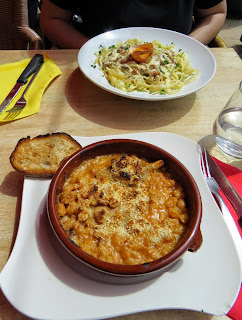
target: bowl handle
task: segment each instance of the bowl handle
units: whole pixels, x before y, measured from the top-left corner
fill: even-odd
[[[202,234],[200,228],[198,228],[196,234],[195,234],[193,239],[188,249],[188,251],[193,252],[195,252],[201,247],[203,240]]]

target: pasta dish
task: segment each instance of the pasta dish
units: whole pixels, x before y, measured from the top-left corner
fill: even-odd
[[[156,260],[172,251],[182,239],[188,227],[189,215],[185,199],[185,194],[181,185],[167,170],[162,159],[151,163],[146,160],[135,155],[119,154],[108,154],[85,160],[71,172],[70,177],[66,180],[62,191],[59,195],[57,205],[60,224],[67,234],[69,239],[87,253],[97,259],[116,264],[135,265]]]
[[[177,93],[186,85],[194,81],[199,76],[199,71],[191,66],[188,54],[181,49],[176,50],[174,42],[169,45],[165,45],[156,40],[150,43],[141,42],[139,39],[130,39],[125,42],[121,41],[107,48],[100,45],[100,51],[94,53],[97,57],[95,62],[103,72],[106,78],[112,86],[126,92],[138,91],[153,94],[169,95]]]

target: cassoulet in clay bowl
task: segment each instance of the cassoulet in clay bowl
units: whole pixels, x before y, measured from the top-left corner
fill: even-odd
[[[139,279],[138,282],[148,280],[158,276],[174,267],[186,251],[196,252],[202,244],[202,236],[200,230],[202,211],[201,197],[197,186],[192,176],[180,161],[164,150],[153,145],[140,141],[124,139],[116,139],[98,142],[85,147],[78,151],[63,163],[54,176],[51,182],[48,195],[48,212],[50,223],[57,237],[66,251],[70,252],[70,257],[90,270],[90,274],[94,271],[101,275],[101,279],[107,277],[119,279],[119,283],[132,283],[132,279]]]

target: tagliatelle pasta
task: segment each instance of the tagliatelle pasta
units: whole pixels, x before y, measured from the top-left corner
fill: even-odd
[[[199,76],[199,71],[191,66],[188,54],[181,49],[176,50],[175,44],[165,45],[156,40],[152,41],[153,47],[153,52],[150,58],[147,62],[138,62],[131,57],[130,46],[143,44],[146,43],[136,39],[130,39],[125,42],[119,42],[115,45],[113,45],[108,48],[101,46],[99,52],[95,53],[97,57],[95,62],[103,72],[110,84],[114,87],[127,92],[137,91],[146,92],[153,94],[170,95],[179,92],[184,86],[193,81]]]

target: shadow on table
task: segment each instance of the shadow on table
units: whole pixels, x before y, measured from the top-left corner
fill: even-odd
[[[242,170],[242,163],[241,159],[236,158],[226,154],[217,146],[216,141],[215,135],[211,134],[202,138],[198,143],[203,147],[204,147],[210,152],[212,156],[223,162]]]
[[[16,320],[34,320],[22,314],[13,307],[7,299],[3,293],[1,289],[0,290],[0,298],[1,304],[0,313],[0,317],[1,319]]]
[[[1,193],[8,196],[17,198],[16,205],[16,209],[13,234],[9,255],[11,254],[16,238],[18,229],[21,211],[22,195],[24,176],[16,171],[11,171],[5,178],[2,182],[0,186],[0,193]]]
[[[80,115],[88,120],[100,125],[117,129],[132,130],[147,130],[165,126],[176,121],[185,116],[193,106],[197,94],[192,94],[183,98],[159,101],[144,101],[125,98],[108,92],[95,85],[84,76],[79,69],[75,69],[67,80],[65,91],[66,98],[71,107]]]

